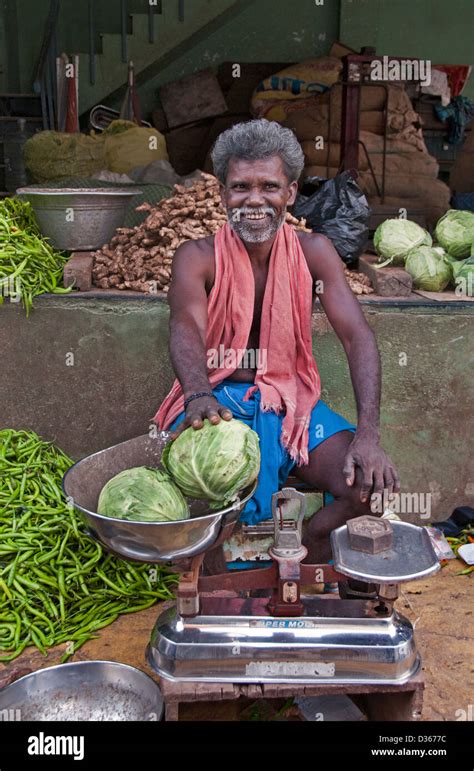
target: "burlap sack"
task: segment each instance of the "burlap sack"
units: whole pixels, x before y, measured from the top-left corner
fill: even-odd
[[[165,136],[155,129],[135,125],[127,130],[120,133],[112,133],[104,132],[105,140],[105,154],[106,168],[111,171],[125,173],[138,166],[144,166],[162,159],[169,160],[166,144]]]
[[[437,179],[439,165],[434,157],[417,152],[400,155],[396,154],[386,155],[385,170],[386,175],[402,175]],[[303,142],[307,166],[314,166],[327,167],[327,151],[315,150],[311,143]],[[383,166],[383,156],[379,154],[371,154],[370,160],[377,178],[381,177]],[[370,169],[365,154],[360,150],[358,170],[362,172]],[[338,168],[340,164],[339,158],[332,151],[332,147],[339,149],[339,145],[335,144],[331,147],[331,154],[328,166]]]
[[[368,111],[383,111],[387,105],[387,95],[384,87],[376,85],[370,86],[361,86],[360,101],[360,108],[361,112]],[[388,110],[391,112],[399,112],[404,113],[409,110],[413,109],[411,102],[403,86],[392,85],[388,87]],[[342,84],[336,84],[328,91],[316,97],[320,102],[328,105],[330,100],[333,107],[341,112],[342,106]]]
[[[402,138],[387,138],[386,153],[398,153],[415,152],[419,151],[428,154],[426,146],[423,140],[420,140],[419,144]],[[367,131],[360,131],[359,138],[365,145],[369,153],[379,153],[383,152],[383,136]]]
[[[332,140],[340,141],[342,114],[340,102],[335,98],[329,106],[327,94],[293,102],[278,102],[279,113],[272,118],[286,126],[293,129],[298,139],[303,140],[313,139],[318,135],[327,138],[330,130]],[[408,109],[389,111],[386,118],[384,112],[380,110],[362,110],[359,117],[359,124],[360,132],[382,136],[387,125],[387,134],[394,138],[402,138],[408,143],[423,151],[424,145],[421,131],[414,126],[418,117],[404,91],[400,90],[400,101],[406,98],[409,102],[403,106]],[[329,112],[331,108],[331,128],[329,129]]]
[[[408,201],[406,197],[385,196],[384,201],[378,196],[367,196],[371,205],[382,205],[399,210],[406,209],[408,212],[408,219],[410,208],[413,210],[420,211],[422,207],[421,199],[412,198]]]
[[[402,210],[406,210],[406,215],[409,220],[416,214],[423,213],[426,219],[426,226],[432,232],[437,222],[445,213],[450,207],[445,204],[441,206],[437,206],[426,203],[425,199],[421,198],[406,199],[387,196],[384,199],[383,204],[384,208],[391,207],[398,213]],[[382,205],[381,199],[376,196],[367,196],[369,204],[374,210],[378,206]]]
[[[309,103],[299,105],[291,111],[283,122],[284,126],[292,129],[295,133],[299,141],[310,140],[314,141],[317,137],[322,137],[327,140],[329,135],[329,110],[328,105],[320,104],[314,99]],[[331,114],[331,125],[330,129],[331,141],[339,142],[341,134],[341,118],[335,112]]]
[[[439,165],[435,158],[419,151],[396,154],[387,154],[385,161],[385,174],[406,175],[436,179],[438,175]],[[379,153],[375,154],[370,154],[370,160],[375,173],[378,177],[382,174],[383,164],[383,154]]]
[[[320,165],[339,166],[340,160],[340,143],[330,143],[326,141],[324,148],[317,149],[313,140],[302,140],[301,145],[305,155],[305,160],[308,165]]]
[[[308,140],[301,141],[301,144],[305,155],[306,165],[322,166],[339,167],[340,163],[340,143],[336,142],[325,142],[325,149],[316,149],[314,141]],[[365,154],[361,148],[359,154],[359,168],[365,171],[368,167],[368,162]]]
[[[366,131],[377,134],[383,134],[385,122],[383,111],[366,111],[360,113],[359,126],[361,131]]]
[[[374,133],[378,135],[383,135],[386,123],[388,135],[399,135],[414,124],[417,119],[417,114],[411,110],[405,113],[397,112],[389,112],[385,122],[385,115],[383,111],[366,111],[360,113],[360,130]]]
[[[290,105],[290,109],[282,125],[293,129],[299,141],[314,140],[316,136],[328,137],[329,125],[329,105],[321,103],[319,99],[315,98],[310,101]],[[384,116],[382,112],[372,111],[367,111],[360,114],[360,130],[372,132],[379,135],[383,132],[384,124]],[[331,140],[340,142],[341,122],[341,111],[331,106]]]
[[[390,174],[385,181],[385,195],[400,198],[408,201],[414,199],[422,199],[424,206],[443,207],[448,208],[451,195],[451,191],[446,184],[439,180],[426,177]],[[358,179],[358,183],[362,190],[369,196],[373,197],[378,195],[378,192],[370,172],[361,172]],[[382,181],[380,176],[376,176],[380,187]]]
[[[106,168],[105,151],[105,139],[103,135],[87,135],[79,133],[74,134],[51,131],[42,131],[32,136],[26,143],[24,149],[24,159],[26,168],[33,182],[44,182],[75,177],[88,177]]]
[[[305,179],[307,177],[312,177],[314,176],[326,178],[328,179],[333,178],[338,174],[338,167],[329,167],[329,169],[324,165],[306,165],[304,169],[301,179]]]
[[[262,81],[254,91],[251,101],[251,111],[253,116],[257,118],[263,117],[272,120],[280,121],[282,117],[278,102],[297,101],[322,91],[338,81],[342,67],[342,61],[336,57],[319,57],[294,64],[276,73]]]

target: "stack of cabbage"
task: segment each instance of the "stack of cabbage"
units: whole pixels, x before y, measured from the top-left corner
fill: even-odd
[[[458,210],[450,210],[438,221],[435,231],[435,236],[438,242],[447,252],[447,257],[450,261],[453,277],[453,282],[460,293],[469,296],[474,296],[474,212]]]
[[[379,226],[374,235],[374,247],[383,261],[380,266],[391,264],[404,266],[412,277],[415,288],[430,291],[442,291],[451,283],[460,286],[463,280],[464,293],[472,295],[472,285],[474,281],[474,213],[468,211],[450,210],[438,221],[435,231],[435,239],[439,246],[434,246],[431,235],[416,223],[405,219],[388,219]]]
[[[422,246],[432,247],[432,239],[429,233],[416,223],[406,219],[400,218],[398,219],[388,219],[379,225],[375,232],[373,240],[375,249],[378,255],[384,259],[383,265],[391,264],[397,266],[403,266],[410,250]]]
[[[452,279],[452,269],[451,264],[444,250],[438,247],[431,247],[424,245],[411,249],[406,258],[405,264],[405,268],[412,277],[414,288],[421,289],[427,291],[439,292],[445,289]]]
[[[457,260],[461,260],[470,256],[474,242],[474,213],[469,211],[459,210],[450,210],[438,221],[435,231],[435,237],[437,241],[451,256]]]
[[[254,431],[238,420],[224,421],[214,425],[205,420],[203,428],[199,430],[188,428],[179,435],[176,440],[166,446],[161,459],[166,472],[155,468],[140,467],[125,470],[114,477],[104,486],[99,498],[98,513],[104,516],[136,521],[162,522],[188,519],[190,515],[189,507],[185,497],[209,500],[211,508],[219,509],[236,500],[240,491],[248,486],[257,478],[260,467],[259,437]]]

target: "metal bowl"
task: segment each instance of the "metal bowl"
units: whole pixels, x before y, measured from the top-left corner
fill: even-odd
[[[158,684],[146,674],[139,669],[113,661],[81,661],[43,669],[20,678],[0,691],[0,711],[5,719],[27,721],[135,721],[160,720],[163,713],[164,701]]]
[[[159,467],[162,452],[168,440],[166,433],[153,439],[147,434],[126,441],[91,455],[78,462],[68,470],[63,479],[64,494],[71,499],[76,510],[80,512],[90,534],[106,548],[121,557],[132,560],[154,563],[183,560],[205,552],[215,544],[225,526],[226,536],[230,534],[231,526],[236,523],[244,506],[254,493],[257,485],[257,480],[242,492],[241,497],[228,507],[218,511],[210,511],[208,502],[188,499],[192,518],[185,520],[158,523],[129,521],[102,516],[96,513],[99,494],[107,481],[123,470],[139,466]]]
[[[16,194],[25,198],[31,203],[40,229],[55,249],[68,251],[97,249],[108,243],[118,227],[123,225],[127,209],[132,198],[142,191],[135,188],[63,188],[45,188],[25,187],[17,189]]]

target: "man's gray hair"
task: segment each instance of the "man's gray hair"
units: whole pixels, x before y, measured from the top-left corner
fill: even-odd
[[[304,153],[295,135],[291,129],[285,128],[276,122],[263,119],[257,119],[236,124],[219,135],[213,147],[211,155],[215,174],[221,183],[225,184],[230,158],[237,158],[247,160],[261,160],[277,155],[281,158],[285,172],[289,182],[298,181],[304,167]]]

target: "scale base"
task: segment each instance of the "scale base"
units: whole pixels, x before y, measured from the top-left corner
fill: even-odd
[[[175,607],[170,608],[159,617],[147,649],[148,662],[155,672],[164,678],[175,681],[254,683],[401,684],[415,676],[420,669],[420,659],[415,646],[413,628],[406,618],[394,611],[383,615],[376,613],[377,601],[327,599],[312,597],[304,598],[305,615],[292,618],[270,616],[267,609],[268,598],[202,598],[201,615],[185,618],[178,615]]]

